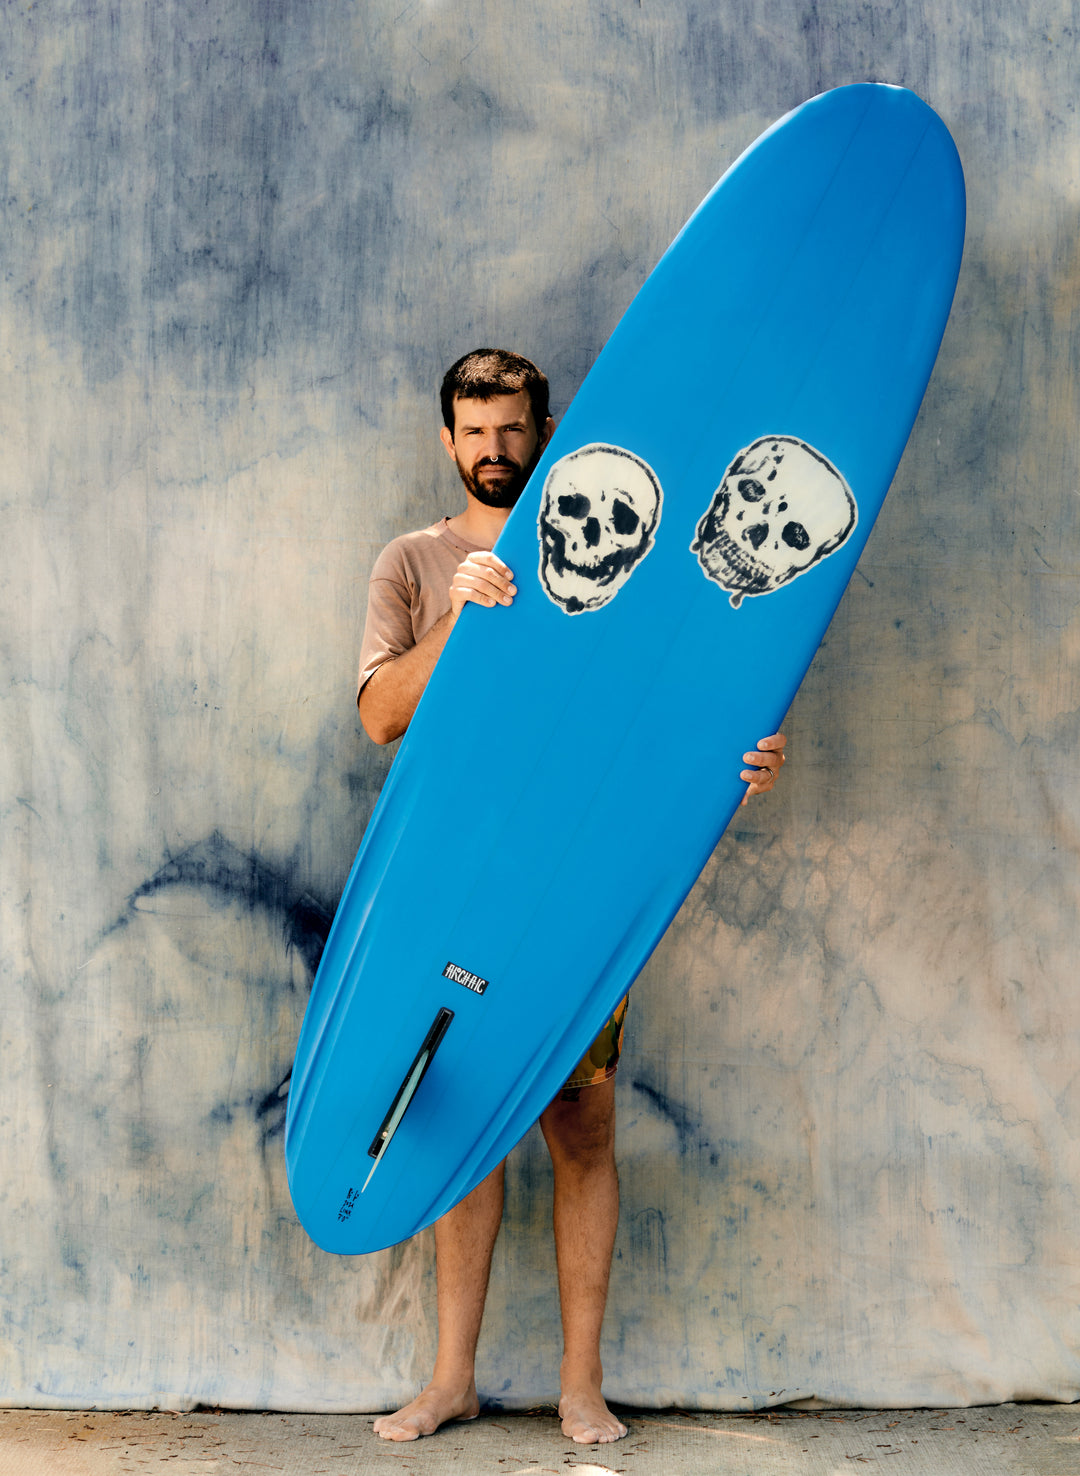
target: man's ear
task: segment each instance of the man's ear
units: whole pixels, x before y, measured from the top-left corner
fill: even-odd
[[[542,428],[538,441],[538,447],[541,452],[545,449],[555,430],[555,422],[553,418],[549,416],[546,420]]]
[[[456,455],[452,433],[445,425],[440,429],[440,438],[445,449],[450,458],[456,461]]]

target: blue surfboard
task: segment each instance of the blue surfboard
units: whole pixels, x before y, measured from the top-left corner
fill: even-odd
[[[948,316],[963,247],[964,189],[958,154],[942,121],[910,91],[870,83],[839,89],[809,101],[768,130],[724,175],[650,275],[575,397],[497,544],[521,591],[510,608],[464,609],[391,769],[345,889],[302,1027],[288,1102],[286,1153],[292,1199],[305,1230],[328,1252],[367,1252],[401,1241],[449,1210],[502,1159],[546,1107],[647,959],[737,810],[744,786],[737,776],[746,743],[778,728],[857,562],[912,428]]]

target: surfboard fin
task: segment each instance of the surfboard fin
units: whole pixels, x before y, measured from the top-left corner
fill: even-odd
[[[360,1192],[366,1189],[424,1077],[454,1015],[453,1010],[443,1007],[438,1010],[411,1065],[396,1094],[378,1132],[367,1152],[375,1160]]]

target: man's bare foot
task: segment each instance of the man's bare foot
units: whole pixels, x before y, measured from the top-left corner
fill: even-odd
[[[437,1385],[433,1381],[415,1399],[394,1414],[380,1417],[374,1423],[374,1433],[384,1439],[392,1441],[412,1441],[423,1435],[431,1435],[445,1423],[452,1421],[465,1421],[475,1419],[479,1412],[479,1403],[474,1383],[462,1394]]]
[[[558,1407],[563,1433],[577,1443],[586,1444],[613,1442],[627,1435],[627,1428],[612,1414],[599,1390],[585,1387],[569,1391],[563,1394]]]

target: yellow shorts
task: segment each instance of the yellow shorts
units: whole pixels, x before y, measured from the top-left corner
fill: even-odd
[[[560,1094],[562,1100],[573,1100],[581,1088],[600,1084],[612,1078],[616,1071],[622,1047],[625,1021],[630,995],[625,995],[613,1014],[605,1024],[566,1082]]]

